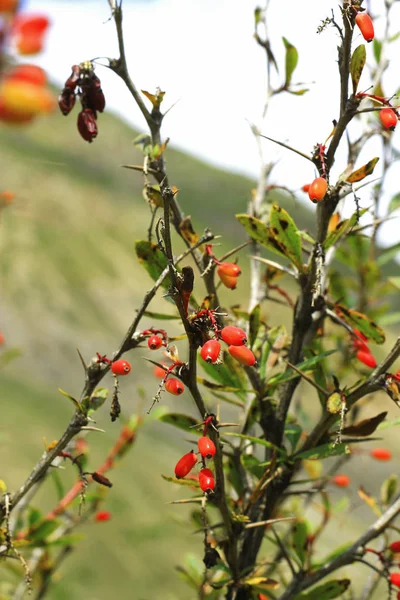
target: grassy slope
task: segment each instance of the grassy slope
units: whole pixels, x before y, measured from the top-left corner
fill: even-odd
[[[99,138],[91,146],[80,140],[74,126],[74,115],[67,119],[56,117],[38,123],[26,130],[0,129],[0,160],[3,168],[1,186],[17,193],[15,205],[1,216],[0,263],[2,320],[0,327],[10,344],[21,347],[24,355],[10,366],[2,378],[2,419],[0,443],[0,475],[12,489],[19,485],[43,449],[42,437],[49,441],[59,436],[71,412],[71,405],[54,390],[59,386],[77,395],[82,385],[82,375],[75,351],[78,346],[86,358],[96,351],[112,352],[132,318],[150,281],[133,256],[133,243],[147,228],[149,211],[141,195],[141,175],[120,168],[121,164],[140,162],[130,143],[136,134],[112,116],[101,115]],[[65,577],[54,589],[51,598],[109,598],[111,592],[117,597],[145,600],[162,597],[166,600],[188,599],[188,590],[176,577],[173,568],[188,550],[200,551],[200,544],[185,521],[181,508],[166,506],[166,501],[183,495],[160,480],[160,473],[170,473],[184,446],[184,435],[152,424],[141,432],[136,446],[112,476],[115,485],[109,496],[109,506],[115,515],[112,523],[90,528],[90,535],[65,566]],[[245,238],[231,215],[245,210],[252,183],[246,178],[219,171],[181,153],[168,148],[167,157],[171,179],[181,190],[179,199],[186,214],[191,214],[198,230],[209,224],[236,244]],[[126,415],[138,405],[137,384],[144,386],[150,399],[155,384],[148,376],[152,369],[141,364],[142,351],[133,357],[135,377],[124,383],[123,403]],[[117,434],[104,409],[98,419],[99,426],[107,429],[106,436],[93,438],[92,467],[99,463]],[[49,507],[54,499],[51,483],[44,488],[38,502]],[[302,227],[310,226],[309,213],[302,208],[293,215]],[[273,305],[270,316],[280,322],[282,315]],[[163,310],[171,310],[162,299],[157,306]],[[223,302],[232,302],[230,293],[224,292]],[[179,406],[183,406],[186,398],[179,398]]]

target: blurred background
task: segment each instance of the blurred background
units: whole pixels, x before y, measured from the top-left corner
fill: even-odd
[[[4,350],[21,354],[1,371],[0,477],[12,491],[18,488],[47,444],[60,437],[72,413],[72,405],[56,391],[59,387],[78,397],[84,381],[76,347],[87,361],[98,352],[109,355],[116,349],[152,281],[135,257],[134,241],[145,238],[150,214],[142,195],[143,182],[139,173],[121,168],[122,164],[140,164],[142,157],[133,146],[133,139],[146,129],[141,115],[121,82],[109,70],[96,65],[108,106],[98,119],[99,134],[92,145],[81,140],[76,129],[77,108],[66,118],[57,111],[20,128],[0,123],[1,189],[15,193],[14,203],[0,214],[0,329],[5,338]],[[234,213],[245,212],[260,167],[259,151],[248,123],[256,123],[266,134],[286,141],[306,153],[327,137],[337,113],[336,41],[333,28],[318,36],[315,29],[329,15],[332,4],[329,0],[291,3],[283,17],[279,1],[271,1],[269,30],[281,65],[284,54],[281,34],[298,47],[300,57],[295,79],[311,90],[302,97],[279,96],[264,122],[262,118],[266,84],[264,55],[253,39],[255,2],[208,0],[185,2],[181,0],[125,1],[125,37],[131,73],[137,87],[153,92],[157,86],[166,91],[164,107],[174,106],[166,118],[162,134],[172,139],[165,156],[171,183],[179,187],[179,202],[199,233],[207,226],[223,236],[220,254],[246,239],[242,228],[235,222]],[[153,421],[143,426],[132,449],[110,476],[114,485],[104,505],[113,514],[110,522],[86,525],[82,530],[86,535],[63,568],[48,597],[60,600],[75,598],[102,600],[113,594],[119,598],[185,600],[192,597],[188,587],[179,578],[174,568],[185,560],[195,566],[201,559],[201,540],[188,520],[189,509],[166,504],[183,493],[163,480],[161,474],[172,475],[176,460],[189,449],[187,434]],[[72,64],[99,57],[98,64],[117,55],[116,36],[107,0],[67,2],[33,0],[22,4],[25,11],[46,13],[52,22],[43,51],[27,61],[41,66],[49,73],[55,94],[69,76]],[[290,187],[297,196],[278,196],[300,226],[313,232],[313,207],[306,203],[300,187],[315,177],[312,165],[267,143],[263,148],[266,160],[276,160],[273,182]],[[158,384],[152,373],[147,346],[129,353],[133,376],[121,382],[123,416],[146,413]],[[352,505],[351,523],[339,509],[334,522],[336,540],[346,542],[365,526],[365,511],[351,494],[337,489],[332,496],[344,506]],[[119,423],[110,423],[107,406],[96,414],[97,425],[107,433],[89,435],[91,467],[100,464],[119,432]],[[248,301],[248,252],[239,255],[243,272],[237,292],[221,291],[222,302],[227,306]],[[362,454],[347,467],[356,487],[367,470],[373,475],[370,459]],[[290,311],[273,304],[265,309],[267,322],[289,324]],[[167,408],[197,415],[187,392],[176,401],[162,397]],[[54,505],[56,493],[49,480],[33,502],[48,509]],[[399,455],[394,450],[394,463],[376,466],[378,480],[370,485],[375,492],[383,478],[399,466]],[[381,242],[390,245],[399,241],[396,220],[381,229]],[[382,393],[376,402],[394,418],[399,415],[397,407]],[[172,306],[158,295],[151,310],[172,313]],[[385,196],[386,205],[395,191],[395,177],[389,176]],[[394,429],[385,432],[385,445],[396,447]],[[381,356],[389,349],[397,331],[393,327]],[[369,187],[362,191],[362,206],[369,206]],[[182,332],[172,320],[167,329],[173,335]],[[216,401],[207,391],[204,395],[210,407],[216,409]],[[366,160],[378,153],[372,140]],[[66,481],[74,482],[73,469],[66,468]],[[204,295],[201,282],[196,282],[196,297]],[[144,319],[143,328],[160,324]],[[225,414],[234,419],[235,411],[223,408]],[[365,415],[378,411],[366,405]],[[345,154],[336,174],[344,170]],[[381,2],[371,3],[378,13]],[[0,568],[0,577],[10,577]],[[175,252],[183,248],[177,241]],[[104,385],[112,386],[111,376]]]

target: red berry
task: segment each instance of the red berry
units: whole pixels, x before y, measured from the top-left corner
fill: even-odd
[[[324,198],[326,194],[328,185],[326,180],[322,177],[317,177],[310,185],[308,191],[309,198],[314,202],[318,202]]]
[[[398,599],[396,600],[400,600],[400,592],[398,592],[396,598]]]
[[[213,339],[214,340],[209,340],[201,347],[200,354],[204,361],[211,363],[215,363],[218,359],[221,350],[221,346],[218,341]]]
[[[337,475],[333,477],[331,481],[336,485],[339,487],[347,487],[350,483],[350,477],[344,474],[337,474]]]
[[[178,479],[183,478],[188,474],[197,462],[197,455],[192,451],[183,456],[177,463],[175,467],[175,475]]]
[[[5,339],[4,335],[0,332],[0,346],[4,344],[5,343]]]
[[[374,26],[371,17],[365,12],[361,12],[356,15],[355,21],[361,32],[364,38],[367,42],[371,42],[374,38]]]
[[[102,522],[109,521],[111,518],[111,513],[108,511],[100,511],[95,514],[95,520],[98,522]]]
[[[158,366],[155,366],[153,372],[153,373],[156,378],[163,379],[166,374],[166,370]],[[165,366],[167,369],[167,365],[163,363],[162,362],[163,366]]]
[[[397,116],[393,109],[392,109],[388,107],[383,109],[379,112],[379,116],[382,124],[384,128],[389,129],[393,131],[395,128],[397,124],[397,120],[398,120]]]
[[[209,469],[208,468],[204,468],[200,470],[199,477],[199,481],[200,487],[204,492],[208,492],[214,490],[215,486],[215,481],[213,472]]]
[[[221,276],[221,274],[231,277],[237,277],[241,274],[241,270],[239,266],[238,265],[234,263],[223,262],[218,266],[217,271],[218,275]]]
[[[156,335],[153,335],[148,338],[148,345],[149,349],[153,350],[157,350],[158,349],[163,345],[163,339]]]
[[[228,345],[233,346],[240,346],[244,345],[247,341],[247,336],[245,332],[241,328],[233,326],[225,326],[221,331],[221,337]]]
[[[389,450],[382,448],[376,448],[370,451],[370,456],[375,459],[381,461],[387,461],[391,460],[392,456],[392,454]]]
[[[301,189],[303,189],[301,190],[307,193],[309,191],[310,185],[310,184],[304,184]]]
[[[363,334],[357,329],[354,329],[353,332],[355,334],[353,338],[353,347],[358,350],[363,350],[369,352],[369,349],[366,343],[368,341],[367,337]]]
[[[393,542],[390,545],[390,550],[395,553],[400,553],[400,540]]]
[[[366,350],[362,349],[357,351],[356,356],[358,360],[368,367],[373,368],[377,367],[377,363],[375,359],[371,353],[368,348]]]
[[[252,366],[256,363],[256,359],[253,353],[250,349],[245,346],[229,346],[228,351],[231,355],[235,359],[242,364],[246,366]]]
[[[165,387],[166,391],[174,395],[179,395],[183,393],[185,388],[184,387],[183,383],[179,380],[174,378],[170,378],[165,382]]]
[[[391,584],[397,587],[400,587],[400,572],[396,572],[398,573],[392,573],[390,576],[390,580]]]
[[[131,371],[131,367],[130,363],[125,360],[118,360],[114,362],[113,362],[111,366],[111,369],[114,375],[118,375],[120,376],[127,375]]]
[[[21,64],[13,68],[13,70],[6,75],[6,80],[12,80],[25,81],[32,84],[40,86],[46,85],[47,80],[47,76],[44,70],[36,65],[26,64]]]
[[[218,267],[217,272],[219,277],[224,286],[230,289],[236,289],[237,283],[237,276],[231,276],[219,271]]]
[[[200,453],[203,458],[212,458],[216,453],[216,447],[213,441],[209,438],[205,436],[202,437],[198,439],[198,448]]]

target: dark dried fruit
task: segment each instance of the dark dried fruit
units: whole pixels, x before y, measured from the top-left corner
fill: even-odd
[[[82,138],[90,143],[91,143],[98,133],[96,119],[96,115],[94,111],[90,108],[86,108],[79,113],[77,122],[78,130]]]

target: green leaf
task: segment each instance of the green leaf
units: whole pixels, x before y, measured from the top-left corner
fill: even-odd
[[[312,569],[318,569],[327,564],[345,552],[352,544],[352,542],[348,542],[341,546],[340,546],[331,552],[326,556],[325,555],[322,559],[312,563]],[[337,514],[343,511],[342,505],[336,505],[335,514]],[[349,504],[345,504],[344,509],[347,510]]]
[[[267,226],[260,220],[246,214],[237,214],[236,217],[251,238],[269,250],[283,257],[287,258],[286,249],[276,238],[273,233],[271,228]]]
[[[309,90],[309,88],[303,88],[298,90],[288,89],[287,91],[291,94],[299,96],[301,96],[308,92]]]
[[[282,455],[286,454],[284,450],[279,448],[270,442],[269,441],[252,436],[236,433],[230,432],[226,432],[223,436],[228,436],[237,437],[241,439],[249,441],[256,444],[276,450],[278,454]]]
[[[350,174],[345,180],[349,183],[353,183],[358,182],[362,180],[369,175],[372,174],[376,165],[379,160],[379,157],[375,157],[367,163],[355,171]]]
[[[56,489],[57,496],[57,500],[60,501],[65,495],[65,490],[63,482],[61,478],[57,469],[55,469],[50,472],[51,476],[52,479]]]
[[[168,261],[166,257],[158,247],[157,244],[144,240],[135,242],[135,249],[139,262],[145,269],[153,280],[156,281],[168,265]],[[166,276],[163,281],[162,286],[167,289],[170,287],[171,283],[169,276]]]
[[[374,321],[362,313],[352,309],[349,309],[341,305],[336,304],[337,312],[338,316],[365,335],[368,339],[378,344],[381,344],[385,342],[385,333]],[[400,276],[399,279],[399,285],[400,283]]]
[[[83,408],[81,404],[73,397],[69,394],[60,388],[58,388],[58,390],[61,394],[67,398],[73,403],[76,408],[82,412],[83,412]]]
[[[290,423],[285,426],[285,434],[291,446],[291,452],[293,453],[295,450],[302,433],[302,427],[296,423]]]
[[[380,493],[381,498],[382,502],[386,506],[390,504],[393,498],[397,491],[398,483],[398,479],[396,475],[392,474],[382,483]]]
[[[165,481],[179,485],[189,487],[199,487],[199,482],[197,481],[198,480],[181,478],[179,479],[175,477],[168,476],[161,474],[161,476]]]
[[[139,134],[133,141],[133,145],[138,149],[145,155],[146,155],[150,154],[152,150],[152,146],[151,137],[147,134],[142,133],[144,134]]]
[[[400,276],[396,276],[398,277],[389,277],[388,280],[392,285],[398,289],[400,289]]]
[[[392,197],[389,204],[388,211],[390,213],[400,208],[400,193],[397,193],[396,195]]]
[[[270,215],[270,228],[275,239],[283,250],[286,257],[290,259],[297,267],[301,271],[303,270],[302,251],[301,238],[297,226],[287,211],[275,204],[273,204]]]
[[[48,537],[60,526],[60,522],[56,519],[49,520],[45,519],[40,520],[42,521],[37,522],[33,528],[29,532],[28,537],[29,541],[36,544],[44,541]]]
[[[301,566],[303,566],[305,562],[307,556],[308,536],[308,528],[307,524],[305,520],[299,519],[293,527],[292,534],[292,545],[295,552],[300,561]]]
[[[380,61],[382,49],[382,42],[380,41],[375,37],[373,40],[373,51],[374,57],[377,63],[381,62]]]
[[[259,479],[261,478],[265,471],[265,467],[261,466],[261,461],[254,456],[242,453],[240,457],[241,462],[245,469],[254,475]]]
[[[199,425],[199,421],[192,417],[188,415],[177,413],[169,413],[165,414],[161,414],[158,419],[163,422],[174,426],[182,430],[198,435],[200,434],[199,430],[195,427]]]
[[[354,51],[351,58],[350,67],[350,72],[352,81],[353,89],[353,93],[356,94],[358,86],[362,73],[364,67],[366,62],[366,52],[365,45],[361,43]]]
[[[11,348],[7,350],[2,352],[0,356],[0,369],[3,368],[11,362],[23,355],[20,349],[16,348]]]
[[[287,332],[285,327],[283,325],[274,327],[268,332],[268,336],[264,343],[262,347],[260,363],[259,370],[261,379],[264,379],[268,370],[268,359],[271,353],[276,349],[280,348],[280,342],[284,343],[287,338]]]
[[[369,209],[363,209],[360,211],[355,213],[348,219],[339,222],[335,229],[329,233],[323,245],[325,250],[336,244],[339,240],[356,226],[358,221],[358,217],[363,215]]]
[[[338,456],[343,455],[350,454],[350,450],[347,444],[344,443],[336,444],[332,442],[318,446],[312,449],[296,454],[291,457],[291,459],[298,460],[305,460],[324,459],[333,456]]]
[[[384,265],[388,262],[395,258],[400,251],[400,242],[388,247],[381,250],[379,257],[378,257],[376,263],[377,261],[378,266],[382,267]]]
[[[295,365],[300,371],[305,372],[311,370],[317,364],[324,359],[337,351],[338,350],[330,350],[308,359],[296,365]],[[299,375],[291,369],[288,369],[283,372],[268,379],[267,384],[272,387],[279,385],[285,382],[293,379],[299,377]]]
[[[149,311],[145,311],[143,316],[156,320],[179,320],[181,316],[177,315],[170,315],[168,314]]]
[[[216,381],[228,387],[243,390],[238,396],[241,398],[243,397],[248,384],[244,371],[240,364],[227,352],[223,352],[223,362],[218,365],[209,364],[202,360],[201,361],[201,365],[206,374],[213,378]]]
[[[395,426],[399,426],[400,424],[400,417],[398,417],[393,420],[389,421],[386,421],[382,423],[378,426],[377,430],[382,430],[390,428]]]
[[[52,547],[67,546],[71,546],[76,544],[85,539],[85,536],[82,534],[74,534],[72,535],[68,535],[46,542],[46,546]]]
[[[97,410],[104,404],[108,397],[109,389],[102,387],[95,389],[91,396],[90,395],[89,401],[87,404],[89,409],[93,412]]]
[[[250,314],[249,321],[249,342],[250,348],[252,348],[257,338],[257,337],[261,322],[261,305],[258,303],[252,310]]]
[[[298,52],[295,46],[290,43],[284,36],[282,39],[286,49],[285,64],[285,85],[284,83],[285,89],[289,87],[293,73],[298,63]]]
[[[352,582],[348,579],[344,579],[340,580],[333,580],[329,581],[322,585],[317,587],[306,593],[297,595],[294,598],[294,600],[333,600],[341,596],[349,587]]]
[[[27,524],[30,529],[33,529],[33,526],[37,523],[42,519],[42,513],[40,510],[33,507],[29,507],[28,510],[28,515]]]

